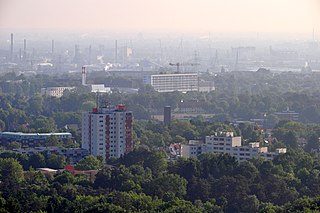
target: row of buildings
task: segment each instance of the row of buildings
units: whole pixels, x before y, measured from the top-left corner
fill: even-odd
[[[192,157],[196,157],[201,154],[206,153],[226,153],[240,161],[246,160],[254,158],[262,158],[272,160],[278,155],[282,153],[286,153],[286,148],[279,148],[274,152],[269,152],[267,147],[261,147],[259,142],[248,143],[250,144],[243,146],[242,143],[241,137],[233,135],[233,132],[219,132],[210,136],[206,136],[204,143],[201,141],[193,140],[189,141],[189,144],[181,144],[181,148],[180,152],[175,152],[180,156],[189,158]]]
[[[23,143],[27,143],[29,148],[23,149],[17,149],[13,151],[28,154],[36,152],[45,152],[63,154],[68,158],[75,162],[89,154],[96,156],[102,156],[105,161],[110,158],[119,158],[127,154],[133,150],[133,115],[131,111],[127,111],[125,105],[119,105],[113,106],[112,105],[94,108],[89,112],[84,112],[82,116],[82,149],[70,149],[54,147],[33,147],[38,142],[44,141],[52,136],[56,136],[60,141],[71,139],[71,133],[12,133],[6,132],[0,133],[0,141],[3,142],[17,141]],[[188,157],[196,157],[201,154],[206,153],[226,153],[240,161],[255,158],[262,158],[272,160],[276,156],[282,153],[286,153],[286,148],[279,148],[274,152],[269,152],[267,147],[261,147],[259,142],[250,143],[247,145],[242,145],[241,137],[234,136],[233,132],[218,132],[213,135],[206,137],[204,142],[195,140],[191,140],[188,144],[181,144],[174,152],[176,156]]]

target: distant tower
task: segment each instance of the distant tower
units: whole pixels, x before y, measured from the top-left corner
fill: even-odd
[[[14,59],[14,40],[13,33],[11,33],[11,41],[10,45],[11,43],[10,50],[10,58],[13,63]]]
[[[115,40],[115,59],[114,63],[117,64],[118,62],[118,57],[117,59],[118,53],[118,47],[117,40]]]
[[[19,60],[21,63],[22,59],[22,50],[23,49],[19,48]]]
[[[171,121],[171,106],[165,106],[164,109],[164,124],[166,125],[170,123]]]
[[[27,46],[26,39],[24,39],[24,45],[23,56],[23,60],[26,61],[27,55],[26,50],[27,52]]]
[[[79,46],[77,45],[75,45],[74,50],[75,48],[74,53],[74,63],[78,64],[79,62]]]
[[[239,50],[237,50],[236,55],[236,59],[234,71],[238,71],[238,67],[239,57]]]
[[[91,64],[91,61],[92,49],[91,45],[89,45],[88,56],[88,63]]]
[[[82,66],[82,85],[85,86],[86,86],[86,70],[85,66]]]

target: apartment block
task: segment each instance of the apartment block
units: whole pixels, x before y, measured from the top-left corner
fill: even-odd
[[[95,108],[90,112],[83,113],[82,118],[82,147],[88,150],[91,155],[96,156],[102,156],[104,160],[111,158],[119,158],[132,151],[133,149],[133,142],[132,133],[133,129],[132,125],[133,119],[133,115],[131,111],[126,111],[125,106],[123,105],[119,105],[115,106],[110,106]]]
[[[262,158],[272,160],[278,155],[282,153],[286,153],[286,148],[280,148],[273,152],[269,152],[267,147],[261,147],[259,142],[248,143],[250,144],[242,147],[241,141],[241,137],[234,136],[232,132],[220,132],[210,136],[206,136],[204,144],[199,141],[190,141],[189,144],[185,144],[181,145],[181,156],[189,158],[190,157],[196,157],[203,153],[224,153],[236,158],[239,162],[240,161],[246,160],[254,158]]]

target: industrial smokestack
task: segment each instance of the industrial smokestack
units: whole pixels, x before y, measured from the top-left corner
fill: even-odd
[[[23,49],[19,48],[19,60],[21,63],[22,59],[22,50]]]
[[[24,47],[23,56],[23,60],[26,61],[26,54],[27,56],[26,52],[27,44],[26,43],[26,39],[24,39]]]
[[[85,66],[82,66],[82,85],[85,86],[86,86],[86,70]]]
[[[13,63],[14,59],[14,40],[13,33],[11,33],[11,41],[10,54],[11,60]]]
[[[117,40],[115,40],[115,62],[113,63],[117,64],[118,62],[117,55],[118,57],[118,49]]]
[[[91,64],[91,59],[92,49],[90,44],[89,46],[89,48],[88,53],[89,51],[88,56],[88,63]]]

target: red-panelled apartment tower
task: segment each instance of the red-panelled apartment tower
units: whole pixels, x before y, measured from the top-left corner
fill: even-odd
[[[133,115],[131,111],[126,111],[125,105],[120,104],[120,105],[95,108],[90,112],[83,113],[82,118],[82,147],[89,150],[89,153],[94,156],[102,156],[105,160],[111,158],[119,158],[133,150],[133,140],[132,136],[133,126],[132,127],[133,119]]]

